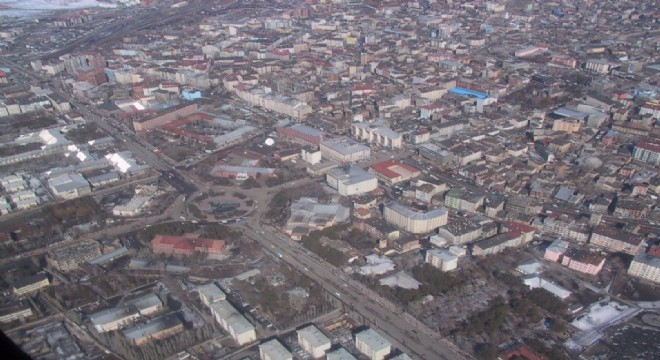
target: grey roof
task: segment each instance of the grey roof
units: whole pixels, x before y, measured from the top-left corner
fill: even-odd
[[[324,136],[325,134],[324,132],[308,126],[306,125],[301,124],[297,124],[290,127],[293,129],[304,134],[312,136]]]
[[[328,170],[328,174],[334,176],[337,180],[346,185],[358,184],[369,180],[376,179],[375,176],[369,173],[361,168],[357,167],[352,167],[346,168],[339,167]]]
[[[369,328],[369,329],[363,331],[355,335],[357,342],[357,339],[367,344],[372,350],[376,351],[391,347],[391,343],[381,335],[373,329]]]
[[[347,155],[367,150],[370,150],[370,148],[356,141],[345,137],[340,138],[331,139],[321,142],[321,144],[333,150],[338,152],[343,155]]]
[[[173,312],[147,322],[122,331],[125,337],[131,340],[135,340],[147,337],[157,332],[178,326],[183,324],[177,312]]]
[[[424,212],[418,212],[411,209],[396,202],[391,202],[386,206],[390,209],[408,218],[415,220],[425,220],[432,219],[437,217],[447,215],[447,209],[443,207],[438,208]]]
[[[242,334],[249,331],[254,330],[254,326],[244,317],[226,300],[221,300],[223,301],[216,302],[209,305],[213,312],[225,321],[228,325],[231,328],[238,334]]]
[[[280,341],[276,339],[273,339],[267,342],[266,342],[259,345],[260,352],[267,353],[270,360],[288,360],[292,359],[292,354],[284,347]]]
[[[101,256],[89,261],[89,263],[97,265],[100,265],[111,261],[117,258],[125,255],[128,253],[128,249],[125,247],[121,247],[121,248]]]
[[[297,333],[299,337],[307,339],[310,345],[315,348],[326,344],[330,345],[330,339],[326,336],[314,325],[311,325],[307,327],[299,330],[298,329]]]
[[[357,358],[347,351],[347,350],[343,347],[331,352],[326,353],[326,359],[329,360],[357,360]]]

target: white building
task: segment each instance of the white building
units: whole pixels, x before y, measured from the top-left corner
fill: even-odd
[[[351,139],[343,137],[341,138],[332,139],[321,142],[320,147],[322,155],[322,158],[335,161],[341,164],[344,163],[355,163],[361,161],[370,159],[370,148]]]
[[[298,342],[302,349],[316,359],[323,357],[330,348],[331,346],[331,340],[326,336],[314,325],[311,325],[297,331]]]
[[[401,148],[403,144],[403,136],[386,126],[382,125],[380,122],[374,123],[367,123],[359,122],[351,125],[351,131],[357,140],[364,140],[370,143],[393,149]]]
[[[660,257],[658,257],[646,254],[642,254],[635,256],[632,262],[628,271],[628,274],[657,283],[660,283]]]
[[[388,222],[403,229],[404,230],[416,234],[423,234],[431,232],[439,227],[447,224],[448,217],[448,213],[447,209],[443,207],[423,212],[415,211],[396,202],[392,202],[384,207],[384,219]]]
[[[51,178],[47,181],[54,195],[66,199],[71,199],[86,195],[91,193],[91,188],[87,180],[82,175],[75,173],[66,173]]]
[[[293,358],[291,353],[284,347],[280,341],[276,339],[269,340],[271,341],[263,343],[258,346],[261,360],[292,360]]]
[[[455,255],[446,250],[442,249],[431,249],[426,252],[425,261],[435,267],[443,271],[450,271],[456,269],[458,264],[458,256]]]
[[[197,291],[203,304],[207,306],[211,304],[219,301],[226,300],[226,294],[214,283],[208,283],[210,284],[201,285],[197,287]]]
[[[391,343],[386,339],[374,330],[370,328],[361,332],[356,334],[355,337],[356,348],[363,354],[367,356],[372,360],[383,360],[391,351]]]
[[[327,173],[326,178],[327,184],[338,191],[340,195],[346,196],[359,195],[375,190],[378,186],[378,181],[376,177],[364,170],[358,167],[340,167],[329,170]]]
[[[222,300],[211,304],[210,303],[209,307],[214,317],[224,330],[228,332],[237,343],[239,345],[243,345],[257,340],[256,332],[254,326],[244,317],[226,300]]]
[[[343,347],[336,350],[327,353],[326,360],[357,360],[355,356],[354,356],[350,353],[344,348]]]

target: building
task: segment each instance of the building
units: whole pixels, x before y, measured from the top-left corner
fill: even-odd
[[[91,188],[89,182],[81,175],[77,173],[67,173],[58,175],[48,179],[48,184],[54,195],[66,199],[71,199],[83,196],[91,193]]]
[[[577,271],[587,274],[592,275],[598,274],[604,265],[606,258],[592,251],[575,248],[570,248],[565,253],[562,260],[562,265],[566,266],[571,269]]]
[[[221,164],[217,164],[211,171],[211,176],[222,178],[233,178],[237,180],[245,180],[249,178],[255,179],[261,177],[276,177],[277,175],[276,170],[272,168],[245,166],[237,166]]]
[[[425,261],[426,262],[439,269],[446,272],[456,269],[458,264],[458,256],[455,255],[446,250],[442,249],[431,249],[426,252]]]
[[[355,335],[355,341],[356,347],[360,352],[368,357],[372,360],[383,360],[391,351],[391,343],[373,329],[370,328],[356,334]]]
[[[214,283],[208,283],[210,284],[201,285],[196,288],[201,300],[204,305],[208,306],[213,303],[224,300],[226,300],[226,294]]]
[[[380,180],[387,185],[391,185],[411,180],[421,175],[421,172],[417,169],[409,165],[393,160],[389,160],[380,163],[374,164],[369,167],[369,172],[375,175]]]
[[[154,294],[148,294],[143,296],[123,303],[115,307],[103,310],[95,313],[89,316],[90,320],[97,332],[102,333],[117,330],[125,326],[134,322],[141,317],[150,315],[160,311],[163,307],[162,301]]]
[[[461,211],[472,212],[476,212],[482,208],[484,200],[484,195],[471,192],[464,189],[459,188],[455,188],[448,191],[445,196],[445,206]]]
[[[86,262],[101,256],[101,253],[99,243],[95,241],[87,240],[69,246],[52,248],[48,251],[47,261],[49,265],[61,271],[65,272],[78,269],[80,263]]]
[[[263,343],[258,346],[261,360],[291,360],[293,359],[292,355],[281,342],[277,339],[273,339]]]
[[[629,275],[637,277],[656,283],[660,283],[660,257],[649,254],[639,254],[634,257],[628,270]]]
[[[292,139],[298,141],[307,145],[319,146],[321,142],[326,138],[325,132],[316,129],[302,124],[296,124],[289,127],[278,127],[276,130],[278,135],[284,138],[288,139]]]
[[[345,137],[343,138],[339,138],[322,141],[320,145],[321,152],[324,159],[335,161],[341,164],[354,163],[361,161],[370,159],[370,148],[353,140]]]
[[[471,221],[460,218],[450,221],[446,226],[445,226],[438,229],[438,235],[447,240],[450,244],[457,245],[464,245],[473,242],[482,236],[482,227]]]
[[[639,142],[635,147],[633,153],[633,157],[638,160],[656,165],[660,165],[660,143],[652,142]]]
[[[32,309],[28,306],[24,306],[20,305],[19,306],[15,306],[7,308],[0,309],[0,323],[10,323],[10,322],[27,318],[33,315]]]
[[[443,207],[427,211],[428,212],[415,211],[407,207],[395,202],[391,202],[385,206],[383,215],[385,220],[390,223],[401,228],[406,231],[416,234],[422,234],[431,232],[439,227],[447,224],[448,217],[448,213],[447,209]]]
[[[146,322],[122,331],[123,335],[135,346],[140,346],[155,340],[160,340],[184,331],[184,325],[178,313],[174,312]]]
[[[378,182],[375,176],[374,176],[359,167],[352,166],[348,167],[339,167],[329,170],[326,175],[326,181],[329,186],[334,189],[337,190],[340,195],[347,196],[360,195],[375,190],[378,186]]]
[[[133,127],[136,132],[147,131],[155,129],[161,126],[174,121],[191,115],[198,112],[198,108],[196,103],[186,103],[172,108],[168,108],[151,116],[139,120],[133,121]]]
[[[311,325],[297,331],[298,342],[302,349],[316,359],[324,357],[326,352],[331,348],[331,340],[326,336],[314,325]]]
[[[303,147],[301,151],[301,156],[302,160],[312,165],[316,164],[321,162],[322,158],[322,154],[319,148],[315,147]]]
[[[357,360],[357,358],[347,351],[345,348],[342,347],[338,349],[327,353],[326,360]]]
[[[570,133],[575,133],[580,131],[581,124],[579,120],[566,118],[564,119],[558,119],[553,122],[552,131],[558,131]]]
[[[376,144],[383,147],[391,149],[397,149],[402,147],[403,143],[403,136],[388,127],[381,124],[380,122],[376,123],[371,123],[359,122],[351,125],[351,132],[356,139],[366,141],[372,144]]]
[[[347,220],[350,215],[350,210],[338,203],[320,204],[317,199],[303,197],[291,204],[290,209],[291,215],[283,231],[291,236],[293,240],[300,240],[302,236],[314,230],[321,230],[325,228]]]
[[[623,252],[632,255],[637,255],[645,243],[640,235],[628,233],[605,225],[599,225],[593,229],[590,240],[590,244],[601,247],[610,252]]]
[[[438,165],[443,166],[447,165],[451,163],[455,160],[455,156],[452,153],[445,149],[443,149],[437,145],[432,143],[427,143],[419,145],[418,150],[419,154],[424,157],[437,163]]]
[[[22,296],[28,293],[36,291],[42,288],[47,287],[50,283],[48,277],[44,274],[38,274],[18,280],[13,286],[13,293],[18,296]]]
[[[222,300],[209,305],[211,312],[216,320],[225,331],[227,331],[238,345],[244,345],[257,340],[256,332],[254,326],[244,317],[226,300]]]
[[[569,242],[559,239],[555,239],[546,249],[544,254],[544,258],[550,261],[556,262],[560,261],[560,260],[564,253],[568,250],[569,246]]]
[[[203,253],[212,256],[220,256],[226,247],[226,243],[224,240],[204,239],[196,238],[196,237],[156,235],[151,242],[152,251],[157,254],[174,255],[191,255],[195,253]]]

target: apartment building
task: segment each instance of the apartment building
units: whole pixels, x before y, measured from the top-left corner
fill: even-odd
[[[628,233],[605,225],[600,225],[593,229],[590,240],[590,244],[600,247],[611,252],[623,252],[632,255],[637,255],[645,243],[641,235]]]
[[[397,149],[402,147],[403,143],[403,136],[390,128],[379,123],[373,123],[359,122],[351,125],[351,132],[356,139],[366,141],[372,144],[376,144],[383,147],[391,149]]]
[[[426,252],[425,258],[425,262],[430,264],[435,267],[445,272],[453,270],[457,268],[458,262],[458,256],[455,255],[444,249],[431,249]]]
[[[654,255],[648,254],[639,254],[634,257],[628,270],[629,275],[637,277],[653,282],[657,284],[660,283],[660,257]]]
[[[587,250],[575,248],[570,248],[563,254],[562,264],[570,269],[591,275],[595,275],[603,269],[606,258],[594,252]]]
[[[326,336],[314,325],[309,326],[297,331],[298,343],[304,351],[312,356],[312,358],[316,359],[324,357],[326,353],[331,347],[331,340]]]
[[[445,206],[458,210],[458,211],[475,212],[479,211],[483,205],[484,199],[485,198],[483,194],[479,194],[472,192],[459,188],[449,190],[445,196]]]
[[[38,274],[18,280],[13,286],[13,293],[18,296],[22,296],[29,293],[33,292],[50,285],[48,277],[44,274]]]
[[[391,224],[399,227],[408,232],[416,234],[422,234],[431,232],[439,227],[447,224],[448,218],[448,213],[447,209],[443,207],[431,210],[425,212],[413,210],[396,202],[392,202],[385,206],[383,215],[385,220]]]
[[[355,335],[355,341],[357,350],[372,360],[383,360],[391,351],[391,343],[381,335],[374,330],[370,328],[361,332],[360,332]]]

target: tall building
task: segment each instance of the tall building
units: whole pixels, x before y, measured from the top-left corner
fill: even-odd
[[[431,232],[439,227],[447,224],[448,217],[448,213],[447,209],[443,207],[427,211],[428,212],[415,211],[396,202],[392,202],[385,206],[383,215],[385,220],[390,223],[401,228],[406,231],[416,234],[422,234]]]

